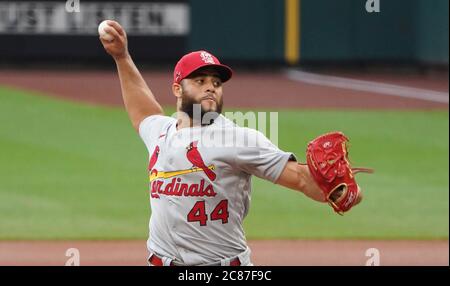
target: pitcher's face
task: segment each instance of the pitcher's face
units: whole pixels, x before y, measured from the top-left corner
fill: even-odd
[[[223,91],[222,82],[217,72],[212,67],[207,67],[203,69],[200,69],[181,81],[181,100],[182,100],[180,109],[192,118],[193,116],[193,105],[198,103],[201,107],[201,117],[208,112],[214,112],[218,114],[222,113],[223,99]]]

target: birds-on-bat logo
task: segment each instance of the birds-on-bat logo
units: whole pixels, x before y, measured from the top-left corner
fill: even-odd
[[[169,178],[195,172],[203,171],[212,182],[216,179],[216,175],[213,171],[215,168],[214,164],[207,166],[204,162],[202,157],[197,147],[198,141],[194,141],[189,144],[186,148],[186,156],[189,161],[193,166],[189,169],[172,171],[159,171],[156,169],[154,167],[159,157],[160,153],[160,147],[156,146],[151,156],[149,161],[148,170],[150,173],[150,181],[160,178]]]
[[[160,198],[160,195],[177,196],[203,196],[212,197],[216,195],[213,185],[209,184],[206,184],[204,179],[201,179],[199,183],[183,182],[181,178],[174,178],[176,177],[197,172],[204,172],[211,182],[216,179],[216,175],[213,171],[216,167],[212,164],[206,166],[198,149],[197,148],[197,141],[193,141],[185,148],[187,149],[186,156],[189,161],[193,166],[191,168],[171,171],[158,171],[155,167],[157,161],[160,154],[160,150],[159,146],[156,146],[150,158],[148,167],[149,173],[149,178],[151,186],[150,188],[151,198]],[[171,178],[171,181],[164,184],[165,180]]]
[[[193,166],[202,169],[203,171],[212,182],[216,179],[216,174],[212,171],[210,167],[206,166],[199,151],[198,150],[197,145],[198,141],[193,141],[186,147],[187,151],[186,155],[189,162],[193,164]]]

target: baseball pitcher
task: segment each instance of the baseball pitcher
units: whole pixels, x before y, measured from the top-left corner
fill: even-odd
[[[225,265],[229,266],[252,265],[243,227],[243,221],[249,210],[252,174],[259,177],[300,192],[316,201],[329,203],[335,211],[342,214],[358,203],[362,197],[360,189],[353,177],[355,173],[367,169],[352,169],[349,163],[346,144],[347,139],[342,133],[336,132],[323,135],[310,142],[307,149],[307,163],[299,164],[293,154],[280,150],[261,133],[252,129],[239,127],[222,115],[224,83],[231,79],[233,72],[228,66],[221,64],[216,57],[205,51],[196,51],[185,55],[178,61],[173,72],[172,92],[176,99],[177,118],[166,116],[133,62],[127,48],[127,37],[123,28],[116,21],[109,21],[105,31],[114,37],[111,41],[100,39],[105,49],[113,58],[117,66],[124,103],[134,129],[139,133],[149,152],[148,170],[150,194],[151,214],[147,246],[150,254],[148,260],[149,264],[155,266],[202,265]]]

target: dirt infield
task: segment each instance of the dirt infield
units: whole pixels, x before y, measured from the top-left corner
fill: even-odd
[[[334,108],[359,109],[448,109],[448,104],[423,100],[393,96],[372,92],[364,92],[348,89],[330,87],[303,83],[288,79],[282,72],[271,73],[267,72],[252,73],[243,71],[237,71],[233,79],[226,83],[224,93],[224,107],[256,108],[290,108],[313,109]],[[50,95],[102,105],[123,106],[120,87],[116,71],[38,71],[0,70],[0,85],[5,85],[40,91]],[[448,92],[448,77],[439,76],[427,77],[408,75],[396,75],[376,74],[371,76],[355,74],[343,74],[350,78],[367,80],[372,78],[378,82],[396,84],[435,91]],[[171,93],[171,71],[143,72],[143,76],[160,103],[164,105],[175,105],[175,98]]]
[[[299,266],[364,266],[370,257],[366,255],[366,251],[371,248],[378,249],[380,256],[379,264],[383,266],[394,265],[449,265],[449,241],[329,241],[288,241],[250,241],[249,245],[252,250],[252,260],[255,265],[264,266],[294,265]],[[146,266],[146,254],[147,256],[145,241],[99,241],[95,242],[83,241],[74,241],[70,242],[0,242],[0,265],[48,265],[63,266],[69,258],[65,255],[68,248],[78,248],[80,256],[80,265],[107,265]]]

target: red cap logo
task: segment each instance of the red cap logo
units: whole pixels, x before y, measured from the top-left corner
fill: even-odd
[[[200,54],[201,58],[205,63],[214,64],[215,64],[214,58],[213,57],[210,53],[203,51]]]

